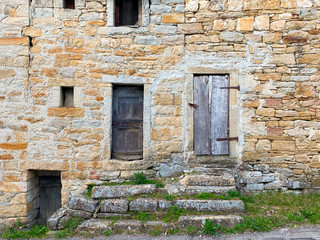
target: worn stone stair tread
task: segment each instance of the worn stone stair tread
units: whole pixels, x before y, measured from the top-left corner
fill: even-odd
[[[186,216],[180,216],[178,220],[177,225],[181,228],[186,228],[188,225],[191,226],[201,227],[204,223],[206,219],[210,220],[214,219],[214,224],[219,224],[223,227],[230,228],[232,228],[243,221],[243,219],[241,216],[233,215],[190,215]]]
[[[204,212],[244,212],[245,209],[243,201],[239,200],[178,200],[174,203],[176,203],[176,205],[183,209],[186,209],[191,211]]]
[[[141,194],[154,194],[156,191],[156,186],[153,184],[146,184],[144,185],[126,185],[106,186],[97,186],[93,188],[91,198],[95,199],[104,198],[115,198],[133,196]]]
[[[187,176],[183,178],[180,182],[185,185],[188,186],[215,186],[217,187],[222,186],[235,186],[235,180],[233,176],[227,175],[220,176],[210,175],[187,175]]]
[[[199,194],[203,192],[208,193],[215,193],[219,194],[221,193],[225,193],[231,190],[236,190],[236,187],[234,186],[222,186],[218,187],[212,186],[187,186],[185,189],[185,193],[191,195],[195,195]]]
[[[234,215],[189,215],[187,216],[180,216],[177,222],[173,223],[165,223],[161,221],[147,221],[143,222],[136,220],[118,220],[117,222],[113,222],[112,220],[92,219],[84,221],[81,225],[78,226],[78,231],[86,231],[90,232],[101,233],[107,230],[115,230],[128,231],[128,233],[140,233],[142,232],[162,229],[164,230],[176,228],[176,227],[185,229],[187,226],[191,226],[200,227],[204,224],[206,219],[210,220],[214,219],[214,224],[219,224],[223,227],[231,228],[240,223],[244,219],[240,216]]]

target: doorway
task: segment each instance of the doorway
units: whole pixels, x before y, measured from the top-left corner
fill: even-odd
[[[39,172],[38,175],[39,175],[40,195],[40,200],[39,223],[42,224],[46,224],[48,219],[62,206],[61,203],[61,187],[62,189],[61,181],[60,172],[51,172],[49,175],[48,172]]]
[[[142,86],[114,85],[113,91],[112,130],[112,159],[129,160],[138,160],[143,158],[143,94],[144,90]]]

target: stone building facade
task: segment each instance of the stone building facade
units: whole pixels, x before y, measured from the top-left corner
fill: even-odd
[[[64,0],[0,0],[0,177],[0,222],[5,223],[18,218],[32,223],[39,214],[41,186],[39,182],[43,176],[57,176],[61,181],[61,200],[64,204],[70,196],[84,192],[86,184],[121,179],[129,179],[134,173],[143,172],[150,177],[173,177],[191,174],[228,176],[234,178],[238,189],[244,192],[271,190],[317,192],[320,186],[319,168],[320,116],[320,77],[319,73],[320,51],[320,0],[139,0],[133,14],[137,21],[129,24],[120,23],[125,18],[118,10],[122,8],[121,1],[111,0],[76,0],[71,8]],[[229,81],[227,102],[228,136],[218,136],[227,139],[228,154],[216,155],[212,153],[196,154],[194,150],[196,135],[195,126],[204,119],[195,117],[196,110],[204,105],[195,102],[195,80],[197,76],[212,79],[223,76]],[[142,159],[114,159],[112,154],[113,148],[113,100],[115,86],[126,87],[140,86],[143,92],[142,145]],[[68,96],[72,98],[70,105],[64,102]]]

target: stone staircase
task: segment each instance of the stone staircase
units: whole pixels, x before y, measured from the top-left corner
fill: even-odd
[[[98,233],[108,230],[135,233],[149,232],[155,229],[160,230],[164,232],[170,229],[185,229],[189,226],[201,227],[206,219],[214,219],[214,222],[229,228],[234,226],[242,221],[241,213],[245,210],[242,200],[204,200],[194,199],[189,193],[207,192],[222,193],[234,188],[234,180],[228,177],[224,177],[199,175],[190,175],[180,180],[179,184],[185,187],[185,191],[188,197],[179,197],[175,200],[165,200],[163,197],[167,191],[166,189],[157,189],[154,184],[136,185],[98,186],[93,188],[91,199],[83,196],[71,197],[66,206],[58,210],[48,221],[48,227],[53,230],[58,230],[63,229],[63,222],[72,217],[80,217],[86,219],[78,228],[79,231],[84,231]],[[181,215],[175,222],[165,223],[161,220],[171,206],[176,206],[180,209],[184,209],[188,211],[187,215]],[[139,213],[143,212],[156,215],[158,219],[151,221],[139,221],[132,218],[132,212]]]

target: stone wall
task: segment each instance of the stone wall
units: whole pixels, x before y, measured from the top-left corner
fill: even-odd
[[[144,12],[143,26],[137,27],[113,27],[111,12],[107,7],[113,1],[99,0],[76,0],[76,9],[62,9],[62,0],[46,1],[34,0],[29,7],[29,1],[18,0],[0,4],[0,99],[1,107],[0,132],[0,192],[0,204],[7,207],[0,209],[0,218],[2,222],[19,217],[26,220],[32,209],[36,209],[36,196],[32,195],[35,170],[62,171],[62,202],[66,203],[69,197],[82,192],[88,183],[130,178],[134,173],[143,171],[148,176],[169,177],[191,172],[219,175],[236,176],[238,187],[244,192],[268,190],[317,190],[320,185],[318,148],[319,136],[319,75],[318,71],[320,39],[320,2],[316,0],[186,0],[150,0],[149,12]],[[193,152],[193,108],[187,104],[193,102],[193,78],[194,74],[229,74],[232,86],[240,85],[240,90],[230,90],[230,137],[239,137],[239,141],[230,141],[230,156],[195,156]],[[137,161],[122,161],[111,159],[112,84],[136,84],[144,86],[144,159]],[[60,108],[60,86],[74,86],[74,108]]]

